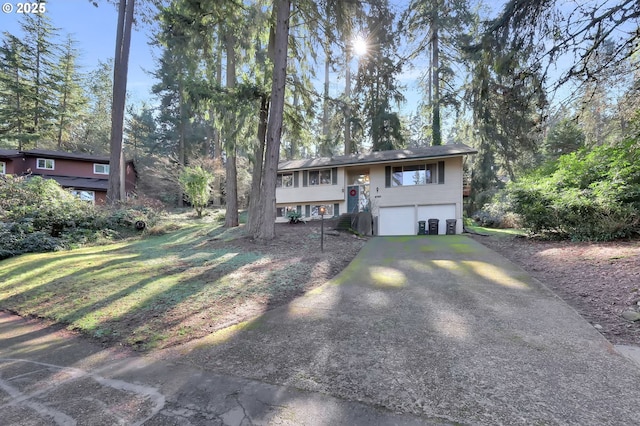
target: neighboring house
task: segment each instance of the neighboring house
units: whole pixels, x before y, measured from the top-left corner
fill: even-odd
[[[0,149],[0,174],[39,176],[57,181],[62,187],[71,189],[74,194],[84,200],[93,202],[97,204],[105,204],[108,186],[109,166],[109,158],[105,157],[37,149],[20,151],[16,150],[6,150]],[[127,196],[135,192],[137,175],[132,161],[126,161],[125,189]]]
[[[374,219],[374,234],[379,235],[416,235],[418,231],[418,222],[438,219],[439,234],[445,234],[447,220],[455,219],[456,233],[462,233],[463,195],[463,157],[478,151],[461,143],[422,148],[375,152],[367,154],[300,160],[283,161],[279,163],[276,193],[277,221],[286,221],[288,212],[295,209],[308,219],[317,218],[320,206],[325,206],[327,216],[338,216],[343,213],[355,213],[361,211],[370,211]]]

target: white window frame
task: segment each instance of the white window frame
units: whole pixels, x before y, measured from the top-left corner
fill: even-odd
[[[36,169],[47,170],[55,170],[55,161],[54,159],[44,158],[37,158],[36,163]],[[51,167],[47,167],[47,162],[51,162]],[[40,165],[41,160],[43,162],[43,166]]]
[[[288,172],[290,173],[278,173],[277,176],[276,187],[279,188],[293,188],[294,186],[294,176],[292,172]],[[284,185],[285,181],[285,177],[288,184]]]
[[[332,185],[333,179],[333,170],[330,168],[324,168],[322,169],[316,169],[308,171],[309,179],[309,186]],[[328,172],[329,176],[328,180],[323,182],[321,178],[322,174]],[[312,180],[312,173],[317,173],[318,175],[317,181]]]
[[[96,174],[104,175],[108,175],[110,171],[110,167],[109,164],[95,163],[93,165],[93,173]],[[97,170],[98,168],[98,166],[104,167],[103,168],[104,171],[101,172]]]
[[[6,174],[6,163],[4,162],[0,162],[0,174]]]
[[[71,194],[79,198],[80,200],[88,202],[95,203],[95,191],[83,190],[71,190]]]

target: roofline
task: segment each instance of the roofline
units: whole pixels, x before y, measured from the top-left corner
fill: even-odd
[[[446,154],[417,156],[413,158],[387,159],[370,159],[354,157],[353,161],[342,163],[332,163],[333,157],[320,157],[313,159],[309,159],[310,161],[315,160],[321,160],[325,159],[329,160],[327,164],[306,166],[302,167],[281,168],[279,164],[278,171],[298,171],[310,169],[336,167],[348,167],[368,164],[385,164],[402,163],[428,159],[438,159],[454,157],[460,157],[479,153],[475,148],[468,148],[468,150],[464,152],[455,152]],[[286,160],[283,162],[297,161],[299,160]],[[405,150],[397,150],[400,151],[407,151]]]
[[[110,163],[110,157],[106,156],[101,156],[86,154],[79,154],[63,152],[43,150],[45,152],[41,152],[38,150],[15,150],[15,153],[2,155],[0,152],[0,156],[6,158],[34,157],[39,158],[65,159],[108,164]],[[125,159],[125,163],[134,163],[134,159]]]

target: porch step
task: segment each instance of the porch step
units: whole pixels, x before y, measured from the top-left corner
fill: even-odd
[[[344,213],[339,216],[335,229],[344,231],[347,230],[347,231],[352,229],[352,225],[353,219],[355,215],[350,213]]]

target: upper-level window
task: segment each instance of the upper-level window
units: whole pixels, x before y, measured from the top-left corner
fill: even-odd
[[[54,170],[55,168],[55,161],[52,159],[38,158],[37,160],[36,169]]]
[[[392,186],[396,187],[399,186],[405,186],[422,185],[434,183],[437,183],[436,164],[418,164],[420,165],[402,166],[396,166],[392,168]]]
[[[94,175],[95,174],[103,174],[108,175],[110,170],[110,169],[108,164],[102,164],[94,163],[93,168]]]
[[[282,187],[286,188],[294,186],[294,182],[293,173],[279,173],[278,175],[277,173],[276,187]]]
[[[328,185],[332,184],[332,174],[331,176],[332,170],[330,169],[322,169],[316,170],[309,171],[309,185]]]
[[[0,162],[0,174],[6,174],[6,163],[4,162]]]

